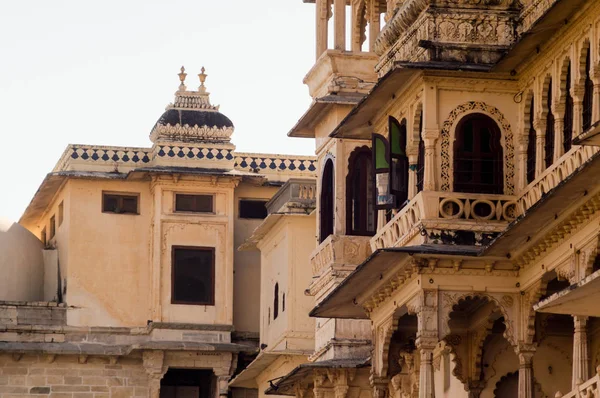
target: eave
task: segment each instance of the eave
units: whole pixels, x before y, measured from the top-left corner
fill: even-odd
[[[593,125],[586,131],[573,139],[573,144],[577,145],[581,145],[600,146],[600,120]]]
[[[376,251],[361,264],[317,305],[308,313],[311,317],[357,319],[369,319],[368,315],[356,300],[358,294],[366,291],[377,284],[385,272],[395,265],[407,260],[413,256],[419,257],[423,255],[450,256],[477,257],[482,251],[482,247],[468,246],[436,245],[420,245],[382,249]]]
[[[344,94],[343,93],[336,95],[331,94],[320,98],[316,98],[311,104],[306,112],[301,117],[294,127],[286,134],[290,137],[307,138],[315,138],[315,125],[321,120],[322,116],[327,113],[330,109],[337,105],[346,105],[353,106],[359,103],[366,95],[360,94]]]
[[[534,310],[538,312],[545,313],[583,316],[600,317],[600,306],[597,305],[600,301],[600,270],[590,275],[578,283],[570,286],[568,288],[556,293],[535,305]]]

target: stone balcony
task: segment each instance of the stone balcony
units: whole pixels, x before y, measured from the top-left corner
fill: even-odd
[[[593,377],[588,380],[584,382],[580,382],[573,390],[568,393],[563,395],[560,391],[555,394],[555,398],[569,398],[592,397],[596,397],[600,396],[600,366],[596,368],[596,373]]]
[[[469,244],[482,245],[489,241],[506,228],[508,224],[517,217],[517,204],[515,196],[502,195],[474,194],[451,192],[424,191],[420,193],[372,238],[370,242],[372,250],[430,243],[435,244],[445,243],[456,244]]]
[[[318,58],[315,64],[308,73],[304,79],[304,83],[308,86],[311,97],[318,98],[329,95],[350,94],[367,94],[373,87],[377,80],[377,75],[374,70],[375,65],[378,59],[377,55],[373,53],[357,52],[334,50],[327,50]]]
[[[293,179],[287,181],[277,192],[266,205],[268,214],[277,213],[310,213],[315,209],[316,203],[316,181],[313,179]]]

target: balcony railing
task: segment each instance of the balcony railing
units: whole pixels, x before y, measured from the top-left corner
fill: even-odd
[[[286,213],[299,211],[302,212],[311,212],[316,206],[316,181],[309,179],[290,179],[285,183],[266,205],[269,214],[276,213]]]
[[[516,197],[506,195],[474,194],[451,192],[424,191],[420,193],[371,239],[371,246],[373,250],[389,247],[400,247],[406,244],[425,228],[456,230],[465,230],[477,232],[500,232],[505,229],[507,225],[517,217],[517,206]]]
[[[573,390],[568,393],[564,395],[559,391],[555,395],[556,398],[571,398],[596,397],[600,396],[600,366],[596,368],[596,374],[590,379],[576,386]]]
[[[528,185],[520,196],[518,202],[519,215],[524,214],[547,193],[553,189],[587,162],[596,154],[600,151],[600,147],[588,146],[575,146],[570,151],[563,155],[560,159],[547,169],[537,178],[532,183]]]
[[[369,245],[369,237],[357,236],[331,235],[321,243],[313,252],[310,257],[310,261],[313,273],[313,276],[320,276],[327,268],[338,266],[349,267],[353,267],[359,264],[367,258],[371,253]]]

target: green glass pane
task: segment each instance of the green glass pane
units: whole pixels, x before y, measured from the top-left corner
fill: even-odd
[[[400,127],[396,122],[392,122],[390,127],[391,131],[391,151],[392,155],[396,155],[405,156],[405,152],[401,145],[401,132]]]
[[[380,137],[375,137],[374,141],[375,151],[375,167],[377,170],[381,169],[385,169],[389,168],[389,163],[387,158],[386,149],[386,142]]]

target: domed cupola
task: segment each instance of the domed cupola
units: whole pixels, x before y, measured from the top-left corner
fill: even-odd
[[[183,66],[179,74],[180,82],[179,88],[175,95],[175,102],[168,105],[165,111],[153,127],[150,137],[153,143],[171,143],[175,142],[182,143],[228,143],[234,130],[233,124],[228,117],[219,112],[219,106],[215,106],[210,103],[210,94],[206,91],[205,82],[207,75],[203,66],[199,75],[200,85],[197,91],[187,91],[185,80],[187,75]]]

